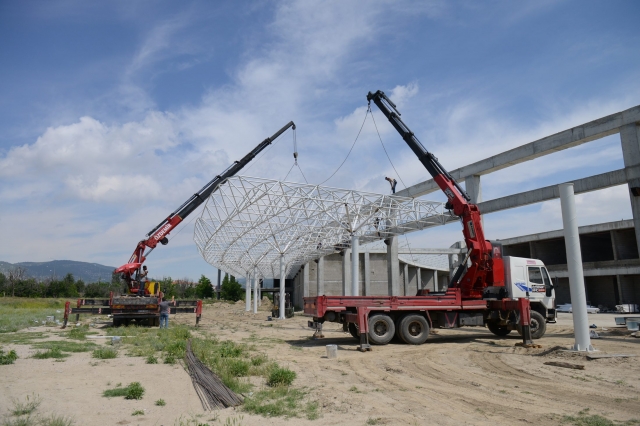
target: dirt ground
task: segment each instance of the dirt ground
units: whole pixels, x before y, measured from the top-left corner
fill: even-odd
[[[203,410],[188,375],[180,365],[147,365],[142,358],[124,357],[106,360],[93,360],[88,353],[75,353],[64,362],[28,358],[34,351],[27,345],[5,345],[5,350],[15,348],[20,358],[12,365],[0,366],[0,416],[6,415],[14,399],[23,400],[27,395],[38,394],[43,400],[39,412],[64,414],[73,417],[78,425],[175,425],[193,418],[200,424],[285,425],[355,425],[376,424],[399,425],[472,425],[563,424],[563,416],[576,416],[578,412],[601,415],[613,421],[640,419],[640,338],[631,337],[626,328],[615,327],[614,314],[590,314],[589,321],[597,325],[601,338],[591,342],[601,354],[631,354],[639,357],[587,360],[584,354],[556,351],[540,356],[536,355],[555,346],[570,347],[573,343],[571,314],[561,314],[557,324],[548,324],[547,335],[538,341],[543,349],[526,349],[513,346],[520,340],[515,332],[505,338],[498,338],[484,328],[438,330],[425,345],[413,346],[396,343],[375,347],[371,353],[357,352],[358,342],[333,323],[325,323],[325,339],[310,340],[312,333],[306,326],[308,318],[301,315],[282,321],[267,321],[267,312],[244,313],[244,305],[213,304],[205,307],[201,327],[220,338],[255,345],[258,350],[298,373],[293,386],[307,388],[310,398],[318,402],[320,418],[312,421],[301,418],[266,418],[243,412],[241,408],[207,412]],[[125,384],[140,381],[147,391],[142,401],[101,397],[102,392],[120,382]],[[549,360],[585,365],[584,371],[545,365]],[[338,359],[326,359],[326,344],[338,344]],[[171,318],[172,323],[193,321],[192,316],[184,314]],[[168,404],[159,408],[152,403],[162,397]],[[145,410],[145,416],[131,416],[135,409]],[[59,330],[49,328],[54,337]]]

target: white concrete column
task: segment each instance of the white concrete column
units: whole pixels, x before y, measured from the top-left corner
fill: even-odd
[[[305,297],[309,297],[309,282],[310,264],[308,263],[303,266],[303,287],[303,297],[299,299],[302,303],[303,306],[303,298]]]
[[[363,253],[364,261],[364,275],[365,273],[364,282],[364,295],[366,296],[370,296],[371,294],[371,279],[370,260],[370,256],[368,251]]]
[[[410,282],[409,271],[409,265],[405,263],[403,268],[404,282],[404,287],[405,289],[408,288]]]
[[[586,308],[586,299],[579,234],[575,206],[573,183],[559,184],[559,186],[567,259],[567,265],[568,269],[575,339],[573,350],[580,351],[592,351],[595,349],[591,346],[588,319]]]
[[[625,168],[635,166],[640,164],[640,127],[633,123],[624,126],[620,128],[620,135]],[[640,196],[635,196],[631,191],[632,188],[640,188],[640,179],[633,179],[628,182],[629,194],[635,230],[636,237],[639,253],[640,251]]]
[[[258,301],[258,285],[257,268],[254,267],[254,270],[252,275],[253,291],[253,313],[255,314],[257,313]]]
[[[262,298],[261,291],[262,289],[260,281],[262,281],[259,279],[257,283],[258,289],[258,306],[261,306]]]
[[[317,267],[317,295],[320,296],[325,294],[324,285],[324,257],[320,257],[318,260]]]
[[[400,292],[399,285],[399,271],[398,248],[398,236],[389,237],[385,242],[387,243],[387,260],[388,282],[388,294],[391,296],[398,296]]]
[[[285,290],[286,280],[285,271],[284,254],[281,254],[280,259],[280,280],[279,303],[279,319],[285,319]]]
[[[343,251],[342,266],[342,296],[351,296],[351,283],[350,285],[351,277],[351,249],[347,249]]]
[[[433,275],[434,291],[439,291],[438,276],[438,272],[437,270],[433,270]]]
[[[359,241],[357,236],[353,235],[351,239],[351,256],[352,260],[351,271],[351,296],[359,296],[359,246]]]
[[[251,281],[250,274],[248,271],[245,278],[245,311],[249,312],[251,309]]]

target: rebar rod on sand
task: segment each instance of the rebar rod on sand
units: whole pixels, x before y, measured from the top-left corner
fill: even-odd
[[[242,399],[230,389],[222,383],[220,379],[194,355],[191,349],[191,343],[190,339],[187,343],[185,358],[185,362],[188,368],[189,374],[192,380],[194,387],[205,410],[212,410],[215,408],[225,408],[242,404]]]

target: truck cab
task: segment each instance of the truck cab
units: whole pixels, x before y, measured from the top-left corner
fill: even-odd
[[[509,298],[516,300],[522,298],[528,298],[531,306],[531,310],[537,312],[548,322],[555,322],[556,317],[555,300],[555,292],[548,272],[544,264],[541,260],[508,256],[504,256],[505,286]]]

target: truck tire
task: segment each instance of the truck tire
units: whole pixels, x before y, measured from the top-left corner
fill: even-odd
[[[507,336],[513,330],[509,330],[506,326],[501,326],[497,324],[494,322],[490,322],[486,324],[488,328],[494,335],[501,337]]]
[[[410,314],[403,318],[400,323],[400,336],[405,343],[409,344],[418,345],[423,343],[428,339],[430,327],[424,316],[417,314]]]
[[[359,333],[358,326],[354,323],[349,323],[348,326],[348,330],[349,332],[352,336],[353,337],[357,339],[359,338]]]
[[[546,325],[545,318],[541,314],[536,311],[531,310],[530,326],[531,334],[532,339],[538,339],[544,336],[546,329]],[[519,325],[517,325],[517,330],[520,335],[522,335],[522,327]]]
[[[368,325],[369,327],[369,341],[374,344],[381,345],[386,345],[391,341],[395,333],[395,325],[392,319],[387,315],[381,314],[377,314],[370,317]]]

